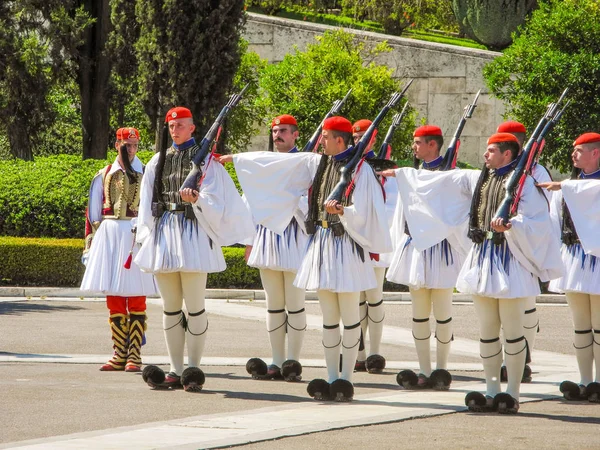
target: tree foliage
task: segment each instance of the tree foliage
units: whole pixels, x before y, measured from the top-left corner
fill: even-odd
[[[525,21],[526,16],[537,7],[537,0],[452,0],[452,8],[463,32],[470,38],[492,49],[505,49],[512,41],[511,34],[517,30]]]
[[[600,120],[600,24],[600,4],[593,0],[545,0],[540,2],[539,9],[535,11],[512,45],[502,55],[483,69],[486,81],[494,95],[504,101],[507,106],[507,116],[521,121],[532,131],[549,102],[555,101],[566,86],[570,88],[569,98],[573,101],[556,128],[549,137],[541,160],[566,173],[571,167],[570,156],[573,140],[582,133],[589,131],[598,131]]]
[[[365,41],[349,33],[339,30],[316,37],[317,43],[309,44],[306,51],[286,55],[280,63],[268,66],[260,78],[259,96],[256,102],[266,111],[263,124],[266,130],[271,118],[284,113],[294,115],[298,121],[302,141],[307,141],[335,100],[343,98],[347,91],[352,87],[352,93],[340,114],[354,121],[364,118],[374,119],[393,92],[401,89],[401,83],[392,77],[393,69],[377,64],[373,61],[378,54],[389,51],[390,47],[383,43],[373,48],[368,46]],[[408,149],[411,138],[412,126],[397,130],[395,137],[394,154],[396,158],[403,157],[402,149]],[[391,111],[382,125],[386,129],[393,115]],[[414,117],[410,114],[403,123],[412,123]]]
[[[224,0],[217,2],[210,0],[190,0],[183,2],[168,0],[136,0],[135,14],[140,26],[139,38],[135,44],[140,88],[140,100],[151,122],[158,125],[164,121],[164,113],[173,106],[183,105],[191,109],[197,126],[196,135],[201,138],[215,119],[231,91],[232,82],[241,58],[238,44],[245,17],[243,0]]]
[[[32,160],[34,150],[40,138],[56,119],[57,113],[47,98],[53,88],[62,78],[63,70],[68,64],[60,37],[60,29],[68,29],[69,41],[76,44],[80,43],[83,30],[89,23],[84,16],[76,11],[66,18],[55,10],[63,3],[56,0],[16,0],[0,4],[0,132],[6,135],[9,142],[10,151],[13,156],[26,160]]]

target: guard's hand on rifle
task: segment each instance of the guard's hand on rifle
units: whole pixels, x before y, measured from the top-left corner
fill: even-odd
[[[495,218],[491,221],[490,225],[492,229],[496,232],[503,232],[507,231],[511,229],[512,225],[509,221],[505,225],[502,218]]]
[[[340,203],[335,200],[329,200],[325,202],[324,206],[327,213],[332,214],[343,215],[344,213],[344,208]]]
[[[385,177],[395,177],[395,170],[397,169],[388,169],[380,172],[377,172],[377,175]]]
[[[222,164],[223,164],[234,161],[233,160],[233,155],[227,154],[229,155],[223,155],[218,158],[218,161]]]
[[[198,199],[199,194],[197,190],[194,190],[190,188],[185,188],[180,191],[179,190],[182,201],[194,204]]]
[[[549,182],[545,182],[537,183],[536,186],[546,189],[550,191],[556,191],[561,189],[561,182],[555,181],[551,181]]]

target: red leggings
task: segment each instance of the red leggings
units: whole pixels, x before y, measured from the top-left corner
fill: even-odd
[[[127,310],[135,312],[142,312],[146,311],[146,296],[131,296],[127,297],[115,296],[107,296],[106,298],[107,306],[110,312],[110,315],[116,314],[120,314],[127,315],[128,311]]]

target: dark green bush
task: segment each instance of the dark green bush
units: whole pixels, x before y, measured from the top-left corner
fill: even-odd
[[[81,259],[84,243],[82,239],[17,238],[13,237],[0,237],[0,285],[75,287],[79,286],[83,277],[84,269]],[[223,252],[227,265],[227,270],[221,273],[209,274],[207,284],[208,288],[220,288],[224,289],[233,288],[262,288],[258,270],[247,266],[244,259],[245,248],[236,248],[224,247]]]
[[[28,238],[0,237],[0,252],[2,256],[0,260],[0,284],[8,285],[41,286],[78,286],[83,276],[84,268],[81,262],[81,258],[83,247],[83,239],[64,239],[60,240],[39,238],[34,239]]]
[[[84,236],[84,217],[90,183],[96,172],[106,165],[114,161],[115,153],[111,153],[108,160],[82,160],[81,156],[73,155],[56,155],[45,157],[39,157],[30,162],[19,160],[0,160],[0,235],[30,237],[76,238]],[[152,156],[152,152],[139,152],[140,158],[145,162]]]

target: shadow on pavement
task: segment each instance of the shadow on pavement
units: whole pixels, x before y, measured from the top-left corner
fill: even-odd
[[[20,315],[31,312],[40,312],[44,313],[62,311],[75,311],[84,309],[83,307],[75,306],[64,306],[34,303],[27,301],[21,301],[17,302],[0,302],[0,315]]]

